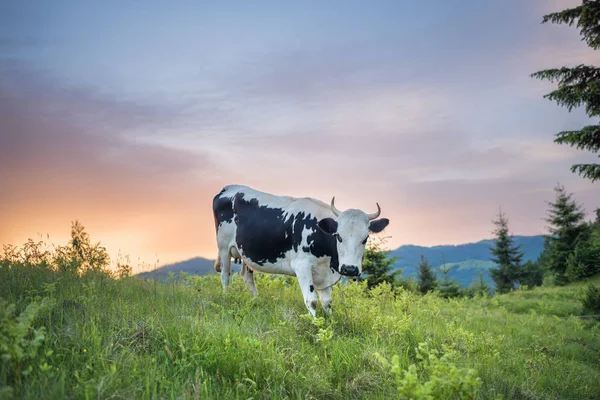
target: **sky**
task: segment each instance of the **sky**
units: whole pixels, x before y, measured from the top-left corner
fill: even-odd
[[[563,184],[590,215],[600,204],[600,186],[569,172],[573,163],[598,161],[597,156],[553,143],[553,134],[593,123],[580,108],[571,112],[542,97],[556,86],[530,77],[537,70],[586,63],[600,65],[600,55],[587,47],[574,27],[541,24],[542,15],[581,3],[573,0],[444,1],[203,1],[59,1],[0,2],[0,244],[23,244],[29,237],[63,245],[69,238],[71,220],[79,219],[95,241],[101,241],[112,255],[128,255],[135,268],[141,264],[158,265],[199,256],[215,258],[216,248],[211,198],[226,184],[245,184],[273,194],[315,197],[327,202],[336,195],[336,206],[374,212],[378,201],[390,224],[385,233],[388,246],[458,244],[492,237],[494,215],[502,208],[515,235],[546,234],[545,214],[557,183]]]

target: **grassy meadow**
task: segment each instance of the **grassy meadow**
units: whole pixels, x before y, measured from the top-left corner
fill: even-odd
[[[384,285],[368,291],[363,283],[338,284],[334,289],[334,316],[309,319],[296,280],[257,275],[258,298],[252,299],[239,276],[234,275],[230,292],[223,294],[218,276],[181,276],[164,283],[132,277],[114,279],[104,272],[60,273],[41,257],[12,261],[6,257],[0,261],[0,398],[39,399],[90,398],[155,399],[277,399],[281,398],[328,399],[453,398],[504,399],[600,399],[600,323],[579,318],[584,284],[523,290],[490,298],[445,300],[433,294],[423,296]]]

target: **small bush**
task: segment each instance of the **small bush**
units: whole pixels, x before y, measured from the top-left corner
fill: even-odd
[[[586,291],[582,300],[583,308],[583,313],[594,314],[600,314],[600,289],[594,285],[590,283],[588,286]]]
[[[34,327],[35,320],[41,313],[50,310],[54,304],[54,299],[45,298],[40,301],[32,301],[17,317],[15,304],[7,305],[4,300],[0,298],[0,364],[4,372],[1,380],[6,383],[9,388],[13,385],[18,386],[23,378],[27,377],[35,369],[46,371],[51,369],[45,360],[45,356],[50,356],[51,352],[40,354],[40,349],[46,339],[45,327]],[[13,390],[8,388],[7,393]]]
[[[430,349],[428,343],[419,343],[416,350],[418,362],[410,365],[405,371],[400,365],[400,359],[397,355],[393,356],[391,362],[377,353],[376,357],[384,367],[388,368],[395,377],[399,398],[418,399],[474,399],[482,383],[475,370],[466,368],[458,368],[454,363],[455,353],[450,351],[439,357],[439,352],[434,349]]]

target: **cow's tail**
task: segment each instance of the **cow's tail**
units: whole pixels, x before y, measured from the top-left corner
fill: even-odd
[[[223,192],[225,189],[222,190],[222,191],[213,198],[213,214],[215,226],[215,230],[218,238],[219,223],[217,215],[217,211],[216,204],[217,200]],[[221,271],[221,262],[219,253],[218,251],[217,256],[214,265],[214,270],[218,273],[222,272]]]

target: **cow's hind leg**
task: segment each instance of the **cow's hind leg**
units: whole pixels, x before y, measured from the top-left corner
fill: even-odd
[[[327,315],[331,315],[332,313],[332,307],[331,302],[332,304],[331,291],[331,286],[320,290],[317,290],[322,306]]]
[[[229,285],[231,266],[231,257],[228,249],[220,249],[219,253],[221,278],[224,293]]]
[[[316,310],[318,303],[317,295],[315,291],[312,275],[312,266],[308,263],[300,263],[296,265],[292,265],[292,268],[296,274],[304,299],[307,308],[309,313],[314,317],[316,317]]]
[[[250,269],[246,263],[242,261],[242,267],[240,273],[250,292],[252,296],[252,297],[256,297],[258,295],[254,280],[254,273],[252,269]]]
[[[217,259],[216,259],[214,264],[214,268],[217,273],[220,273],[221,271],[221,260],[220,255],[217,255]]]

